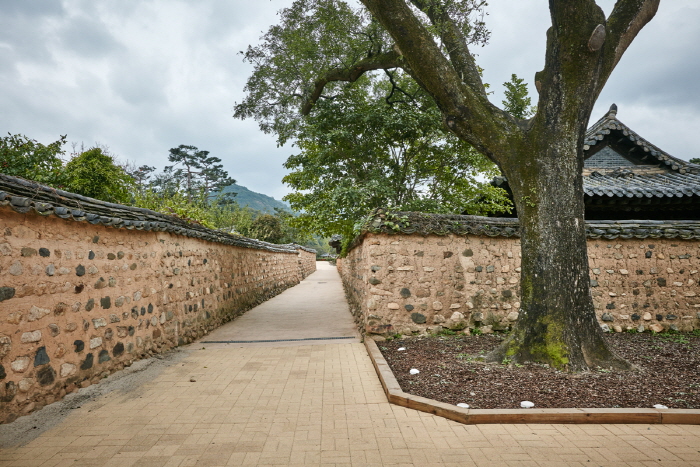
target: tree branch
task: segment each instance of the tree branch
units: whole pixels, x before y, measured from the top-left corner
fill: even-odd
[[[437,103],[450,130],[471,144],[478,150],[498,163],[513,147],[513,137],[519,138],[522,134],[512,118],[489,102],[483,91],[483,87],[465,82],[442,52],[427,29],[415,16],[404,0],[360,0],[392,36],[406,60],[409,72]]]
[[[610,16],[606,19],[602,10],[594,0],[550,0],[550,10],[552,18],[552,27],[548,32],[547,58],[544,72],[536,75],[536,83],[539,91],[544,84],[550,92],[558,74],[564,72],[565,78],[558,81],[560,85],[564,82],[577,83],[583,86],[572,92],[564,92],[568,95],[580,95],[591,94],[594,98],[598,96],[621,57],[639,32],[653,17],[657,11],[660,0],[618,0]],[[574,62],[578,64],[574,67],[565,65]]]
[[[305,100],[302,105],[301,114],[308,115],[316,102],[321,97],[323,90],[328,83],[336,81],[354,82],[358,79],[365,73],[372,70],[389,69],[397,68],[402,66],[401,55],[396,51],[392,51],[363,59],[356,63],[350,68],[340,68],[331,70],[321,77],[316,80],[311,94]]]
[[[578,134],[582,139],[601,82],[605,81],[601,72],[606,54],[604,49],[606,32],[606,19],[603,11],[594,0],[549,0],[551,26],[547,31],[547,42],[544,69],[535,75],[535,85],[539,93],[538,110],[532,123],[536,130],[531,134],[543,134],[550,133],[558,128],[568,127],[571,134]]]
[[[419,0],[410,0],[416,7],[425,12],[433,25],[437,27],[440,37],[446,48],[452,64],[462,80],[470,86],[473,90],[480,91],[486,98],[486,91],[474,59],[469,50],[467,40],[461,30],[444,9],[438,7],[435,1]]]
[[[396,90],[398,91],[406,96],[410,98],[411,102],[415,101],[415,95],[412,95],[399,86],[394,79],[394,75],[388,70],[384,70],[387,76],[392,87],[390,92],[385,98],[385,102],[391,107],[395,103],[399,102],[408,103],[407,101],[401,100],[391,100]]]
[[[606,55],[607,57],[603,72],[603,84],[613,70],[629,46],[640,31],[655,15],[659,7],[660,0],[618,0],[612,12],[607,20],[608,37],[605,42]]]

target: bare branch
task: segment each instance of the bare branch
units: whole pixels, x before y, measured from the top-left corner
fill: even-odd
[[[391,99],[394,95],[395,91],[397,91],[403,94],[409,98],[411,103],[415,101],[415,95],[409,93],[405,90],[395,81],[393,73],[388,70],[384,70],[392,86],[390,93],[385,97],[385,101],[390,107],[394,104],[400,102],[404,103],[408,103],[408,101],[397,99]]]
[[[308,115],[316,102],[322,94],[323,90],[328,83],[336,81],[354,82],[358,79],[365,73],[372,70],[389,69],[397,68],[402,66],[401,56],[397,51],[392,51],[363,59],[356,63],[351,67],[331,70],[323,76],[317,79],[314,84],[312,92],[304,102],[301,111],[301,115]]]

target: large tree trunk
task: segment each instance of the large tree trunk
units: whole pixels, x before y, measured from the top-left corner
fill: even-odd
[[[512,189],[520,220],[522,244],[521,309],[514,331],[504,344],[488,357],[493,360],[509,359],[519,362],[538,362],[573,371],[601,367],[628,368],[629,364],[612,353],[607,347],[596,319],[591,296],[585,231],[582,179],[583,139],[592,108],[608,77],[638,32],[655,14],[660,0],[617,0],[608,19],[594,0],[549,0],[552,27],[547,31],[547,49],[544,69],[535,76],[535,84],[540,94],[537,113],[531,121],[516,120],[489,102],[466,40],[457,24],[447,13],[448,9],[434,8],[442,2],[415,0],[361,0],[392,36],[410,72],[439,105],[449,129],[492,159],[504,172]],[[443,50],[405,2],[423,10],[439,33]]]
[[[577,156],[578,141],[575,132],[555,130],[567,126],[562,124],[547,128],[534,137],[535,141],[519,149],[530,154],[523,154],[519,159],[530,162],[505,168],[511,186],[519,215],[522,247],[521,280],[521,304],[520,315],[513,332],[502,345],[488,356],[487,360],[522,362],[538,362],[573,371],[595,368],[629,368],[629,364],[612,353],[603,339],[603,333],[597,321],[591,297],[582,190],[582,157]]]

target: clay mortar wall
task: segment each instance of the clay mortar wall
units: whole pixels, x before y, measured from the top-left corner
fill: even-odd
[[[520,241],[517,237],[474,235],[434,235],[368,232],[338,264],[352,310],[359,328],[365,332],[384,335],[435,332],[445,328],[458,330],[478,328],[485,332],[508,329],[519,315]],[[619,332],[631,330],[660,332],[666,330],[688,331],[700,328],[700,240],[674,238],[610,239],[597,238],[588,241],[592,295],[597,316],[604,330]]]
[[[305,278],[312,273],[316,271],[316,252],[308,249],[297,248],[298,256],[298,265],[302,279]]]
[[[126,225],[129,208],[105,204],[100,207],[110,211],[123,208],[122,217],[92,217],[85,211],[64,211],[58,204],[49,205],[8,194],[0,184],[0,377],[0,422],[7,422],[59,399],[80,387],[85,387],[141,358],[191,342],[263,301],[298,283],[315,269],[315,251],[294,245],[273,245],[196,228],[151,212],[146,213],[149,224],[134,219],[131,225],[144,229],[113,228],[108,225]]]

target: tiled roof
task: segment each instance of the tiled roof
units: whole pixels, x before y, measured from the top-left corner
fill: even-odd
[[[681,174],[691,173],[696,174],[700,174],[700,165],[690,163],[672,156],[649,142],[633,131],[619,120],[616,118],[617,110],[617,106],[613,104],[608,113],[589,128],[586,134],[583,148],[584,152],[589,150],[605,139],[605,137],[615,131],[620,132],[628,141],[632,145],[637,146],[641,154],[648,155],[652,157],[655,162]]]
[[[681,198],[691,196],[700,196],[700,166],[674,157],[647,141],[616,118],[617,107],[613,104],[607,114],[590,127],[586,134],[584,152],[592,150],[612,133],[623,138],[617,139],[617,145],[622,144],[627,147],[627,156],[642,161],[647,166],[655,164],[664,169],[662,173],[647,173],[643,170],[635,170],[634,166],[627,166],[612,171],[590,168],[593,172],[583,176],[584,194],[589,197],[618,198],[648,198],[652,199],[673,198]]]
[[[682,174],[673,172],[661,174],[639,174],[623,173],[629,171],[621,171],[613,175],[596,172],[588,176],[583,177],[584,194],[588,196],[639,198],[660,198],[669,197],[700,196],[700,175],[688,173]]]
[[[653,203],[657,201],[674,202],[700,195],[700,166],[674,157],[650,143],[617,119],[617,107],[613,104],[609,112],[588,129],[585,138],[584,153],[598,150],[598,145],[613,134],[617,148],[623,148],[627,158],[637,161],[640,165],[627,164],[623,167],[592,167],[587,163],[583,178],[583,188],[587,203],[593,199],[646,199]],[[493,184],[507,189],[507,180],[503,177],[495,177]]]
[[[275,252],[294,253],[299,249],[315,253],[315,250],[294,244],[278,245],[210,229],[200,225],[189,223],[182,219],[145,209],[110,203],[48,187],[35,182],[16,177],[0,174],[0,206],[7,206],[19,213],[33,212],[43,216],[54,215],[63,219],[102,225],[110,227],[151,231],[163,231],[204,240],[247,248],[262,249]]]

